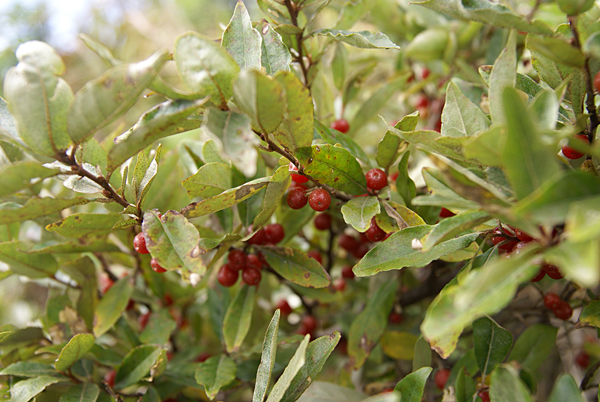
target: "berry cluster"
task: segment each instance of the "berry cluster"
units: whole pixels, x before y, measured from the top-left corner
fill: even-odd
[[[570,305],[565,301],[561,299],[559,295],[550,292],[545,295],[543,301],[545,306],[552,311],[554,315],[558,318],[562,320],[568,320],[572,315],[573,311]]]
[[[313,210],[320,212],[322,212],[328,209],[331,203],[331,196],[325,189],[317,188],[311,191],[309,195],[307,195],[307,188],[302,184],[308,181],[308,177],[295,173],[291,173],[292,182],[295,184],[288,193],[287,198],[287,202],[290,208],[295,209],[301,209],[308,203]],[[294,165],[290,163],[289,168],[291,172],[298,171],[298,168]]]
[[[228,262],[220,268],[217,277],[220,284],[225,287],[231,287],[236,283],[239,277],[239,271],[243,272],[241,274],[243,282],[250,286],[257,286],[260,282],[262,278],[261,271],[263,267],[263,263],[257,254],[245,254],[243,250],[233,249],[228,253]]]
[[[146,244],[146,240],[142,232],[139,232],[134,238],[133,242],[133,246],[136,251],[141,254],[149,254]],[[161,266],[156,258],[152,258],[150,263],[151,267],[155,272],[159,273],[163,273],[167,271],[166,269]]]

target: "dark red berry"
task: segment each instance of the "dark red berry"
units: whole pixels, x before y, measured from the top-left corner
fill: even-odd
[[[507,240],[503,237],[497,236],[496,237],[492,237],[491,240],[493,244],[493,245],[497,245],[505,240]]]
[[[436,373],[434,378],[436,386],[441,390],[443,390],[450,375],[450,370],[446,369],[441,369],[436,372]]]
[[[146,241],[144,236],[142,232],[140,232],[134,237],[133,244],[135,251],[141,254],[149,254],[149,252],[146,246]]]
[[[247,256],[246,265],[246,267],[251,267],[257,269],[262,269],[262,263],[258,256],[253,254],[251,254]]]
[[[354,274],[351,266],[344,266],[342,269],[341,274],[343,278],[349,279],[353,279],[355,278],[355,274]]]
[[[283,240],[285,236],[285,232],[283,226],[278,223],[270,224],[264,227],[265,231],[266,239],[267,243],[276,244]]]
[[[149,320],[150,316],[150,312],[147,312],[147,313],[140,315],[138,319],[138,322],[141,330],[144,330]]]
[[[279,300],[276,306],[276,308],[280,310],[281,315],[285,315],[284,316],[291,314],[292,310],[292,309],[289,304],[285,299],[280,299],[282,300]]]
[[[547,263],[542,266],[542,270],[544,270],[549,277],[556,280],[562,279],[564,276],[556,266]]]
[[[593,81],[596,91],[600,92],[600,72],[598,72],[594,77],[594,81]]]
[[[520,229],[516,228],[517,229],[514,229],[516,237],[520,240],[524,242],[529,242],[533,240],[534,240],[530,235]]]
[[[585,351],[581,351],[576,357],[575,362],[576,360],[577,365],[584,369],[588,367],[590,363],[590,357]]]
[[[386,232],[381,229],[377,224],[375,217],[374,216],[371,220],[371,225],[368,230],[364,233],[368,239],[373,242],[377,242],[382,240],[386,237]]]
[[[314,222],[316,229],[321,230],[326,230],[330,229],[331,225],[332,219],[330,215],[326,213],[320,213],[315,217]]]
[[[313,332],[316,329],[317,325],[317,321],[314,316],[309,315],[305,315],[302,319],[301,323],[304,328],[308,330],[309,333]]]
[[[114,281],[112,280],[107,276],[100,276],[100,289],[102,294],[104,294],[114,285]]]
[[[331,129],[332,128],[343,133],[347,133],[348,132],[350,127],[348,122],[344,119],[334,121],[331,125]]]
[[[210,353],[206,352],[202,352],[196,357],[195,361],[201,363],[205,361],[212,356]]]
[[[540,269],[537,275],[531,279],[531,282],[538,282],[542,280],[545,277],[546,273],[543,269]]]
[[[316,260],[321,264],[322,264],[322,257],[320,253],[318,251],[314,250],[311,250],[307,252],[307,254],[308,256]]]
[[[169,293],[165,293],[163,297],[164,305],[166,306],[170,306],[174,304],[174,301],[172,297]]]
[[[430,70],[426,68],[425,67],[422,71],[422,76],[421,74],[422,79],[424,79],[428,78],[430,74]]]
[[[395,172],[389,176],[389,181],[392,182],[396,182],[397,179],[399,175],[399,172]]]
[[[359,233],[359,239],[360,243],[362,243],[367,244],[371,242],[364,233]]]
[[[416,104],[415,102],[415,107],[419,109],[420,108],[427,108],[429,105],[429,99],[424,95],[420,95],[417,99]]]
[[[359,244],[357,240],[352,236],[346,234],[342,234],[339,238],[339,245],[345,250],[349,252],[352,252]]]
[[[156,258],[152,258],[150,263],[151,267],[155,272],[159,273],[163,273],[167,271],[166,269],[161,266],[158,262]]]
[[[313,331],[309,331],[307,328],[302,325],[301,325],[299,329],[298,328],[297,333],[304,336],[305,335],[310,335],[310,338],[314,338],[314,336]]]
[[[568,320],[572,315],[573,311],[570,305],[566,302],[561,300],[561,301],[553,311],[554,315],[558,318],[562,320]]]
[[[261,280],[262,276],[261,271],[258,269],[253,267],[247,266],[242,272],[242,279],[247,285],[251,286],[255,286],[259,284]]]
[[[499,246],[499,251],[500,253],[504,253],[511,252],[515,246],[520,242],[516,241],[507,241],[507,242]]]
[[[336,278],[338,279],[334,280],[333,286],[337,291],[342,292],[344,291],[346,287],[346,283],[344,279],[342,278]]]
[[[269,266],[269,265],[266,259],[263,254],[259,251],[257,251],[256,255],[261,263],[261,265],[266,267]]]
[[[562,301],[559,295],[550,292],[545,295],[543,300],[546,307],[551,310],[554,310],[560,303]]]
[[[229,252],[228,257],[228,263],[229,267],[235,270],[240,270],[246,267],[247,261],[247,257],[243,250],[234,249]]]
[[[115,384],[116,372],[116,370],[111,370],[107,372],[104,377],[104,382],[111,388],[113,388]]]
[[[451,217],[456,215],[456,214],[445,208],[441,208],[441,210],[438,217],[445,218]]]
[[[388,182],[386,174],[383,170],[374,168],[368,171],[365,176],[366,177],[367,187],[373,190],[380,190],[387,186]]]
[[[233,269],[227,264],[224,264],[220,269],[217,276],[218,281],[222,286],[226,287],[230,287],[234,285],[238,280],[239,274],[237,270]]]
[[[395,312],[391,312],[388,319],[390,323],[397,324],[401,324],[403,320],[403,315]]]
[[[313,210],[321,212],[327,210],[331,203],[331,196],[326,190],[318,188],[313,191],[310,195],[308,201],[310,206]]]
[[[290,173],[291,179],[295,182],[300,184],[308,182],[309,179],[305,176],[300,174],[294,173]],[[294,164],[290,163],[289,166],[289,171],[292,172],[296,172],[299,170],[298,169]]]
[[[266,236],[265,229],[261,228],[248,240],[248,244],[255,245],[261,245],[265,243],[266,241]]]
[[[488,391],[486,390],[481,390],[478,394],[478,395],[481,399],[482,402],[490,402],[490,396]]]
[[[287,197],[287,202],[289,207],[293,209],[300,209],[304,207],[308,202],[308,198],[306,195],[305,190],[300,187],[294,187],[288,192]]]
[[[362,243],[361,243],[351,252],[354,257],[358,259],[360,259],[364,257],[369,250],[368,246],[366,244]]]
[[[586,154],[584,153],[579,151],[568,145],[566,145],[562,147],[562,152],[565,157],[572,160],[581,158]],[[589,140],[587,136],[583,134],[580,134],[575,136],[575,138],[587,144],[589,144]]]

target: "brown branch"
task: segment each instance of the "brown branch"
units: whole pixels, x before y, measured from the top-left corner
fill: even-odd
[[[596,363],[593,366],[588,369],[581,383],[580,388],[580,389],[584,391],[590,388],[592,388],[589,383],[593,378],[596,372],[600,367],[600,361]]]
[[[308,69],[304,63],[303,48],[303,39],[304,41],[303,33],[303,29],[301,33],[296,34],[297,47],[297,51],[298,55],[294,57],[294,61],[300,65],[304,79],[306,87],[310,89],[308,77]],[[299,10],[292,2],[291,0],[284,0],[287,9],[289,13],[292,24],[296,27],[300,28],[298,25],[298,19],[297,19]]]

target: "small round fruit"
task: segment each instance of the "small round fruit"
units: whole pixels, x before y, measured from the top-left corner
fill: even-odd
[[[501,254],[511,252],[515,246],[520,242],[518,241],[509,241],[499,246],[499,251]]]
[[[283,240],[285,236],[285,232],[283,226],[278,223],[266,225],[264,229],[266,237],[266,242],[269,243],[276,244]]]
[[[291,306],[289,304],[285,299],[282,299],[277,302],[276,309],[279,309],[281,314],[285,316],[291,314],[292,310]]]
[[[290,163],[289,166],[289,171],[293,173],[290,173],[290,174],[292,181],[293,181],[300,184],[308,182],[310,180],[305,176],[300,174],[294,173],[292,172],[298,172],[299,169],[292,163]]]
[[[451,217],[456,215],[456,214],[447,209],[442,207],[440,211],[439,216],[441,218],[446,218]]]
[[[167,271],[166,269],[161,266],[158,262],[156,258],[152,258],[150,263],[151,267],[155,272],[159,273],[163,273]]]
[[[138,323],[140,327],[141,330],[144,330],[150,318],[150,312],[147,312],[147,313],[140,315],[138,319]]]
[[[328,209],[331,203],[331,196],[326,190],[318,188],[313,191],[310,195],[308,201],[311,208],[316,211],[322,212]]]
[[[146,246],[146,241],[144,236],[142,232],[139,232],[134,238],[133,242],[133,246],[136,252],[140,254],[149,254],[149,252]]]
[[[389,181],[393,183],[395,183],[399,175],[399,172],[396,172],[392,173],[389,177]]]
[[[104,276],[100,276],[100,281],[99,279],[101,293],[104,294],[114,285],[114,281],[112,280],[107,276],[102,275]]]
[[[368,244],[371,243],[371,242],[364,233],[359,233],[359,239],[360,243]]]
[[[515,228],[514,230],[515,232],[516,237],[523,242],[529,242],[535,239],[530,236],[530,235],[520,229]]]
[[[345,290],[346,286],[346,282],[343,278],[339,278],[335,280],[334,281],[333,286],[337,291],[342,292]]]
[[[288,192],[287,197],[287,202],[289,207],[293,209],[300,209],[304,207],[308,202],[308,198],[306,195],[305,190],[300,187],[294,187]]]
[[[251,254],[247,256],[246,265],[246,267],[251,267],[257,269],[262,269],[262,263],[258,256],[253,254]]]
[[[312,258],[319,262],[321,265],[322,263],[322,256],[318,251],[314,250],[311,250],[307,252],[307,255]]]
[[[573,311],[570,305],[565,301],[561,301],[556,307],[553,311],[554,315],[558,318],[562,320],[568,320],[572,315]]]
[[[542,280],[546,275],[546,272],[542,269],[540,269],[537,275],[531,279],[531,282],[538,282]]]
[[[326,230],[330,229],[332,220],[331,215],[330,215],[326,213],[320,213],[315,217],[314,222],[316,229],[321,230]]]
[[[579,159],[585,155],[586,154],[575,149],[568,145],[566,145],[562,147],[562,152],[565,157],[572,160]],[[587,144],[589,144],[589,140],[587,136],[583,134],[580,134],[575,136],[575,138]]]
[[[262,276],[260,270],[256,268],[248,266],[242,272],[242,279],[247,285],[252,286],[256,286],[260,283]]]
[[[388,318],[388,320],[390,323],[397,324],[401,324],[403,320],[403,315],[395,312],[391,312]]]
[[[430,70],[426,68],[425,67],[422,71],[421,78],[424,79],[428,78],[430,74]]]
[[[361,243],[351,252],[354,257],[358,259],[360,259],[364,257],[369,250],[368,246],[366,244],[362,243]]]
[[[436,373],[434,378],[436,386],[439,388],[437,389],[443,390],[450,375],[450,370],[446,369],[441,369],[436,372]]]
[[[331,124],[331,128],[332,128],[343,133],[347,133],[348,132],[350,127],[348,122],[344,119],[340,119],[335,121]]]
[[[415,107],[419,109],[422,108],[427,108],[429,105],[429,100],[427,96],[425,95],[420,95],[417,99],[416,104],[415,102]]]
[[[248,240],[248,244],[255,245],[261,245],[265,243],[266,241],[266,236],[265,229],[261,228]]]
[[[195,362],[201,363],[205,361],[212,356],[210,353],[206,352],[202,352],[196,357]]]
[[[554,293],[550,292],[545,295],[543,301],[544,299],[544,304],[548,309],[553,310],[562,302],[560,296]]]
[[[230,287],[234,285],[238,280],[239,274],[237,270],[233,269],[227,264],[224,264],[220,269],[217,276],[218,281],[222,286],[226,287]]]
[[[111,388],[113,388],[115,384],[116,372],[116,370],[111,370],[107,372],[104,377],[104,382]]]
[[[581,351],[576,357],[575,361],[577,365],[584,369],[588,367],[590,363],[590,357],[585,351]]]
[[[557,280],[562,279],[564,276],[556,266],[549,264],[543,264],[542,268],[550,278]]]
[[[309,333],[313,332],[316,329],[317,325],[317,321],[314,316],[309,315],[305,315],[302,319],[301,323],[304,328],[308,330]]]
[[[343,278],[348,279],[353,279],[355,278],[355,274],[354,274],[351,266],[344,266],[342,269],[341,274]]]
[[[236,270],[240,270],[246,267],[247,261],[247,257],[243,250],[234,249],[229,252],[228,257],[228,263],[229,267]]]
[[[483,390],[479,392],[478,395],[481,399],[482,402],[490,402],[490,396],[488,391],[487,390]]]
[[[351,252],[357,247],[358,247],[359,243],[354,237],[346,234],[342,234],[339,238],[339,245],[345,250],[349,252]]]
[[[600,72],[597,72],[594,78],[594,86],[596,90],[596,91],[600,92]]]
[[[371,225],[368,230],[364,233],[368,239],[373,242],[377,242],[382,240],[386,237],[386,232],[381,229],[377,224],[375,217],[374,216],[371,220]]]
[[[380,169],[373,168],[366,173],[365,178],[366,176],[367,187],[373,190],[380,190],[387,186],[388,182],[387,177],[384,171]]]

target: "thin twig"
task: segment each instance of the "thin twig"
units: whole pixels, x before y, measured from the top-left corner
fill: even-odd
[[[308,69],[304,63],[303,48],[303,39],[304,41],[303,30],[300,33],[296,34],[297,47],[297,51],[298,55],[294,57],[294,61],[296,61],[300,66],[304,79],[306,87],[310,90],[310,86],[308,76]],[[289,13],[292,24],[296,27],[300,28],[298,25],[298,13],[299,9],[293,4],[291,0],[285,0],[285,5]]]
[[[585,390],[593,387],[588,385],[593,378],[596,372],[600,367],[600,361],[599,361],[589,368],[586,373],[581,383],[580,388],[581,390]]]

